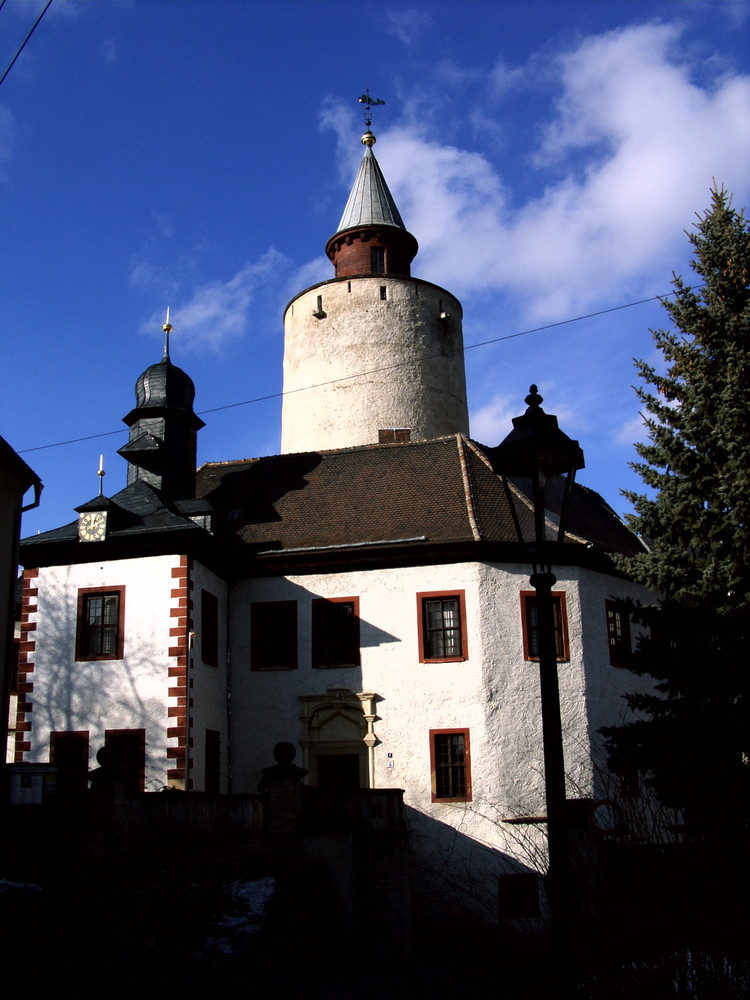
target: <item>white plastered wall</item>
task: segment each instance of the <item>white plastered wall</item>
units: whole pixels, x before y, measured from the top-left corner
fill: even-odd
[[[146,790],[155,791],[167,785],[167,729],[168,669],[175,659],[168,655],[172,580],[171,569],[179,565],[179,555],[136,559],[39,569],[33,681],[31,748],[28,759],[35,762],[48,761],[51,731],[89,731],[90,767],[96,766],[95,754],[103,744],[106,729],[146,729]],[[82,588],[106,589],[125,586],[123,659],[76,661],[77,591]]]
[[[233,745],[236,790],[254,790],[262,768],[271,765],[273,745],[281,739],[300,745],[300,695],[322,694],[333,688],[377,694],[373,787],[403,787],[407,806],[433,821],[432,829],[454,828],[466,837],[514,856],[542,851],[540,831],[526,828],[519,845],[520,829],[501,822],[504,817],[541,815],[545,810],[538,664],[524,661],[520,593],[529,589],[529,568],[473,563],[241,581],[232,593]],[[621,717],[624,691],[632,689],[633,676],[609,665],[604,604],[606,597],[633,595],[639,588],[587,570],[559,570],[555,589],[565,591],[571,658],[559,668],[562,713],[570,798],[594,795],[597,791],[591,744],[599,726]],[[311,600],[316,597],[358,597],[361,623],[361,668],[311,668]],[[417,592],[465,591],[468,657],[464,662],[419,663]],[[295,599],[298,603],[299,658],[297,670],[250,671],[250,602]],[[431,802],[429,729],[469,728],[473,793],[470,803]],[[583,614],[599,624],[583,627]]]
[[[229,755],[228,751],[227,708],[227,587],[225,582],[212,571],[198,563],[194,563],[191,575],[193,586],[192,596],[193,601],[194,639],[190,652],[188,668],[188,680],[190,704],[188,718],[193,744],[188,750],[190,758],[189,775],[194,790],[205,790],[206,741],[205,736],[207,728],[220,733],[221,791],[227,791]],[[201,589],[205,589],[218,598],[218,667],[205,663],[202,657],[201,612]]]

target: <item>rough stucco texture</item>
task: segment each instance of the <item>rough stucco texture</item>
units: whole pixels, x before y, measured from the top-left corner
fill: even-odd
[[[376,443],[380,428],[410,428],[412,440],[424,440],[460,432],[468,435],[468,425],[460,303],[441,288],[411,279],[394,279],[380,276],[328,282],[306,290],[288,306],[285,316],[284,397],[282,421],[282,453],[301,452]]]

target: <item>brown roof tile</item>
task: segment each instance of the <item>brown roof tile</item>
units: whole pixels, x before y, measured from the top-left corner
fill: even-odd
[[[242,461],[206,464],[198,470],[197,495],[206,498],[215,510],[214,529],[219,537],[231,534],[255,551],[344,546],[362,543],[424,538],[426,542],[511,541],[517,540],[503,485],[493,472],[482,447],[459,435],[422,442],[376,445],[313,453],[281,455]],[[580,486],[576,491],[569,526],[570,532],[606,551],[639,551],[638,541],[597,494]]]

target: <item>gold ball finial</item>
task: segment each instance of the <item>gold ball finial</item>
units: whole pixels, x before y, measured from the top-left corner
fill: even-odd
[[[170,312],[169,307],[167,307],[166,316],[166,320],[162,327],[165,337],[162,361],[169,361],[169,336],[173,328],[170,322]]]
[[[372,147],[376,141],[376,139],[372,132],[368,129],[361,138],[361,143],[369,147]]]

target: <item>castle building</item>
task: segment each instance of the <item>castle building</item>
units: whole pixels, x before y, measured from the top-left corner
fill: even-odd
[[[78,506],[76,521],[23,542],[25,635],[11,717],[11,761],[56,762],[59,781],[83,789],[97,749],[116,749],[133,790],[176,788],[217,793],[253,793],[278,741],[294,743],[310,784],[333,791],[402,788],[419,856],[432,871],[446,870],[445,851],[460,852],[482,871],[534,870],[538,826],[520,839],[518,819],[543,816],[545,810],[535,597],[529,586],[529,552],[517,539],[507,493],[493,465],[492,450],[469,437],[459,301],[447,291],[410,275],[418,243],[405,227],[373,152],[368,131],[364,156],[338,229],[325,246],[336,276],[299,293],[286,308],[282,455],[196,465],[196,436],[203,424],[194,412],[194,383],[170,359],[168,337],[163,358],[138,377],[135,408],[124,418],[131,435],[120,453],[128,463],[127,486],[112,496],[96,496]],[[623,671],[632,643],[626,601],[647,596],[613,568],[611,555],[641,551],[641,544],[595,492],[576,485],[567,528],[565,564],[556,568],[556,635],[569,798],[609,799],[613,791],[601,763],[598,729],[621,719],[632,676]],[[514,494],[530,510],[528,482],[516,480]]]

